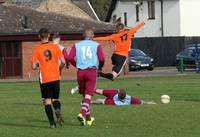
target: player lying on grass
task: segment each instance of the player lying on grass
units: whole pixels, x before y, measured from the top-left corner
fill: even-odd
[[[126,63],[129,51],[130,51],[131,41],[135,32],[139,29],[144,25],[144,22],[140,23],[133,28],[129,30],[128,31],[122,23],[116,25],[116,34],[113,34],[109,36],[103,37],[98,37],[94,38],[94,40],[99,41],[106,41],[111,40],[109,41],[114,41],[115,46],[115,50],[113,54],[111,59],[112,61],[113,66],[112,73],[102,73],[100,69],[99,71],[99,75],[102,77],[107,78],[111,80],[113,80],[119,76],[123,68]]]
[[[112,89],[96,89],[95,93],[101,95],[102,95],[106,97],[105,99],[97,99],[92,101],[91,103],[94,104],[99,104],[112,105],[121,106],[135,104],[147,104],[151,105],[156,104],[155,102],[151,101],[144,101],[140,99],[134,97],[126,94],[126,91],[122,89],[118,90]]]

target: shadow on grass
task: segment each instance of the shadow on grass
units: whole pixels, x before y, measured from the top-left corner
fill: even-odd
[[[48,124],[47,126],[40,126],[28,124],[19,123],[21,124],[16,123],[12,123],[0,122],[0,125],[4,126],[15,127],[25,127],[38,128],[43,128],[47,129],[48,128]]]
[[[176,101],[185,101],[196,102],[200,102],[200,99],[191,99],[187,98],[189,99],[176,99]]]
[[[76,122],[69,121],[65,121],[64,124],[64,126],[70,126],[75,127],[79,126],[78,121]],[[28,119],[27,121],[31,123],[47,123],[48,125],[48,121],[46,120],[32,119]],[[59,126],[58,123],[57,125]]]
[[[184,99],[184,101],[189,101],[196,102],[200,102],[200,99]]]
[[[24,102],[20,102],[16,103],[13,104],[23,106],[25,106],[23,105],[27,106],[25,105],[30,106],[28,105],[33,106],[42,106],[42,103],[38,103]]]
[[[28,119],[27,121],[31,123],[31,122],[40,123],[47,123],[47,121],[45,120],[33,119]]]

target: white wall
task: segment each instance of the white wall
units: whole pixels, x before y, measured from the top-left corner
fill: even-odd
[[[120,2],[119,0],[116,6],[116,9],[114,10],[112,15],[117,15],[117,17],[122,17],[122,21],[124,22],[124,12],[127,12],[127,23],[128,27],[133,27],[138,23],[143,21],[145,22],[145,26],[143,26],[140,30],[139,29],[135,35],[135,37],[160,37],[161,35],[161,14],[160,10],[161,10],[160,2],[158,1],[156,1],[155,8],[156,6],[155,13],[156,11],[155,20],[149,20],[148,17],[148,5],[146,1],[145,0],[141,6],[140,5],[139,12],[139,22],[136,22],[136,6],[133,1]]]
[[[180,0],[181,19],[181,36],[200,36],[200,0]]]
[[[163,28],[164,36],[200,36],[200,0],[164,0],[163,3]],[[155,16],[155,20],[149,20],[148,17],[148,8],[147,1],[143,1],[143,4],[140,6],[139,15],[140,22],[145,21],[146,25],[135,34],[136,37],[158,37],[162,36],[161,27],[161,2],[158,0],[156,0],[155,7],[156,7],[155,11],[156,15]],[[133,1],[124,1],[122,2],[118,1],[116,8],[113,12],[113,16],[115,13],[118,17],[122,16],[122,22],[124,19],[124,12],[127,12],[128,26],[131,27],[135,26],[138,22],[136,22],[136,6]]]
[[[142,7],[143,5],[142,12],[140,13],[144,14],[142,16],[142,21],[144,21],[145,22],[144,31],[143,33],[138,33],[138,35],[145,37],[160,37],[162,35],[161,28],[161,6],[160,1],[156,1],[155,4],[155,19],[148,19],[148,5],[147,1],[144,1]]]
[[[164,32],[164,36],[180,36],[180,5],[179,1],[171,0],[167,0],[169,1],[163,1],[163,24]],[[187,0],[189,1],[191,0]]]

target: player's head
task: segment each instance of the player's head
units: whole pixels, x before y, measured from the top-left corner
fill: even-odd
[[[49,30],[45,28],[43,28],[39,30],[39,37],[42,41],[43,40],[49,39],[50,35]]]
[[[94,35],[94,33],[93,29],[89,28],[85,30],[83,35],[85,39],[93,39]]]
[[[124,100],[126,96],[126,91],[122,89],[120,89],[118,95],[120,101],[124,101]]]
[[[54,34],[52,40],[53,38],[53,44],[59,44],[61,39],[61,35],[60,37],[59,33],[56,33]]]
[[[119,32],[124,31],[125,27],[124,24],[120,23],[117,23],[115,29],[116,32]]]

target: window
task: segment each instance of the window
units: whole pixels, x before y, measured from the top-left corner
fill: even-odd
[[[136,5],[136,20],[138,23],[139,19],[139,5]]]
[[[155,19],[155,1],[148,1],[148,15],[149,19]]]

